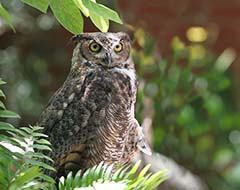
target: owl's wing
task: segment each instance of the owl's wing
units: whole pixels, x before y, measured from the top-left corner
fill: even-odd
[[[62,114],[63,112],[66,108],[68,104],[72,101],[72,97],[71,94],[73,94],[74,90],[74,85],[75,83],[80,81],[81,80],[76,81],[72,80],[67,80],[63,85],[61,88],[59,88],[51,98],[48,103],[41,115],[38,122],[38,125],[43,127],[44,128],[43,131],[46,135],[47,134],[51,133],[52,129],[56,124],[58,121],[62,119]]]
[[[100,112],[111,103],[111,86],[113,85],[113,81],[105,80],[105,77],[100,73],[89,73],[79,78],[74,78],[66,81],[61,89],[59,89],[50,101],[46,109],[42,114],[39,125],[44,127],[44,131],[49,137],[53,150],[49,155],[54,159],[58,177],[65,175],[70,170],[75,171],[81,168],[81,162],[83,159],[85,148],[89,139],[95,137],[96,130],[94,126],[98,125],[102,118]]]

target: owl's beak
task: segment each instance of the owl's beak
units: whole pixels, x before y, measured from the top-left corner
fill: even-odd
[[[110,53],[106,53],[104,60],[104,62],[108,65],[112,64],[111,63],[111,54]]]

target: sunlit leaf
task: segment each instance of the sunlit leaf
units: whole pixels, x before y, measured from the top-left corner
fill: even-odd
[[[19,118],[21,117],[17,114],[11,111],[7,110],[0,110],[0,117],[5,118]]]
[[[22,0],[23,2],[39,10],[44,13],[46,13],[50,3],[50,0]]]
[[[104,18],[101,16],[97,15],[94,13],[90,12],[90,18],[91,20],[98,29],[102,32],[107,32],[109,28],[109,20],[105,18]]]
[[[50,6],[55,16],[60,23],[69,31],[74,34],[78,34],[83,32],[83,19],[79,9],[78,8],[72,0],[63,0],[65,1],[59,0],[52,0],[50,4]]]
[[[6,22],[11,28],[14,32],[16,32],[11,20],[10,16],[7,10],[3,7],[1,3],[0,4],[0,16],[2,16]]]
[[[0,85],[6,84],[6,82],[1,79],[3,78],[0,78]]]
[[[113,21],[117,23],[122,24],[122,22],[118,14],[113,10],[101,4],[93,2],[94,1],[86,0],[82,0],[83,3],[86,8],[88,8],[88,10],[96,14],[97,15],[101,16],[105,18]]]
[[[47,175],[42,175],[38,177],[40,178],[47,182],[48,182],[52,183],[50,184],[51,188],[47,188],[46,190],[50,190],[49,189],[53,190],[57,189],[55,186],[55,180],[49,176]]]
[[[150,190],[154,189],[154,187],[158,186],[161,182],[167,178],[166,174],[166,170],[161,171],[154,174],[150,173],[144,176],[150,166],[146,166],[141,172],[140,170],[140,175],[136,175],[139,168],[141,162],[139,161],[133,166],[131,165],[118,167],[117,171],[115,171],[113,175],[111,175],[114,169],[114,165],[106,165],[101,162],[100,164],[93,167],[89,169],[80,176],[80,170],[75,177],[71,173],[66,176],[68,177],[61,177],[59,184],[58,183],[59,190],[68,190],[77,189],[78,187],[82,187],[78,189],[85,189],[85,187],[89,187],[91,189],[96,189],[100,188],[105,187],[105,189],[110,189],[106,187],[112,185],[116,188],[121,187],[116,185],[124,185],[124,190],[130,190],[143,189]]]
[[[163,180],[165,180],[167,178],[166,173],[167,175],[167,170],[164,170],[160,171],[156,173],[151,176],[150,177],[145,183],[144,185],[146,188],[147,189],[153,189],[159,185],[162,181]],[[164,176],[166,177],[163,177]]]
[[[151,164],[149,164],[147,165],[143,168],[139,174],[139,177],[144,177],[144,176],[151,166]]]
[[[2,109],[6,109],[5,104],[4,106],[3,102],[0,101],[0,108]]]
[[[139,160],[139,161],[135,163],[135,164],[128,173],[125,177],[126,178],[128,178],[134,175],[138,169],[141,163],[141,160]]]
[[[73,1],[76,5],[82,12],[84,15],[84,16],[89,17],[89,11],[84,5],[82,1],[83,0],[73,0]]]
[[[216,61],[215,65],[213,66],[220,72],[224,72],[229,68],[236,58],[237,56],[237,54],[235,50],[231,48],[227,48],[227,50],[226,48],[218,58]]]
[[[14,180],[9,188],[9,190],[14,190],[18,188],[16,187],[21,187],[25,185],[35,178],[41,175],[40,172],[39,167],[35,166],[32,167],[27,169],[24,173],[20,173]]]
[[[44,145],[34,144],[33,147],[34,148],[40,150],[50,150],[51,152],[51,148],[48,147],[50,146]]]
[[[32,152],[30,151],[25,154],[28,156],[32,156],[30,157],[45,159],[51,161],[49,162],[53,162],[53,160],[47,156],[41,153],[37,152]]]
[[[54,171],[55,169],[52,167],[42,162],[36,160],[30,159],[26,159],[26,163],[28,163],[34,166],[39,166],[44,168],[50,170]]]
[[[6,98],[6,97],[2,90],[0,88],[0,97]]]
[[[19,130],[9,123],[5,122],[0,122],[0,130],[10,130],[16,132],[17,134]]]
[[[51,145],[51,144],[48,140],[44,139],[39,139],[41,140],[37,140],[35,141],[39,144]],[[43,133],[43,135],[44,135],[44,134]]]

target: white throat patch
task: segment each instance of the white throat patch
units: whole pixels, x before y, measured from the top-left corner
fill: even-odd
[[[130,68],[114,68],[113,71],[118,72],[124,75],[127,75],[130,79],[131,86],[131,90],[133,90],[135,85],[136,77],[135,70]]]

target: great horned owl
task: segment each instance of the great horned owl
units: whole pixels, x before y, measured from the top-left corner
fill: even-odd
[[[55,178],[66,174],[70,171],[76,172],[80,169],[85,170],[103,161],[107,164],[117,163],[124,164],[128,162],[139,149],[150,155],[150,150],[145,142],[142,130],[135,118],[134,110],[136,98],[137,86],[134,64],[130,55],[131,44],[129,36],[123,32],[115,33],[86,33],[74,36],[73,40],[76,44],[73,54],[70,72],[62,87],[58,90],[50,100],[45,110],[40,117],[39,125],[44,127],[44,133],[47,134],[52,145],[52,152],[48,152],[50,156],[55,162],[56,173],[52,174]]]

